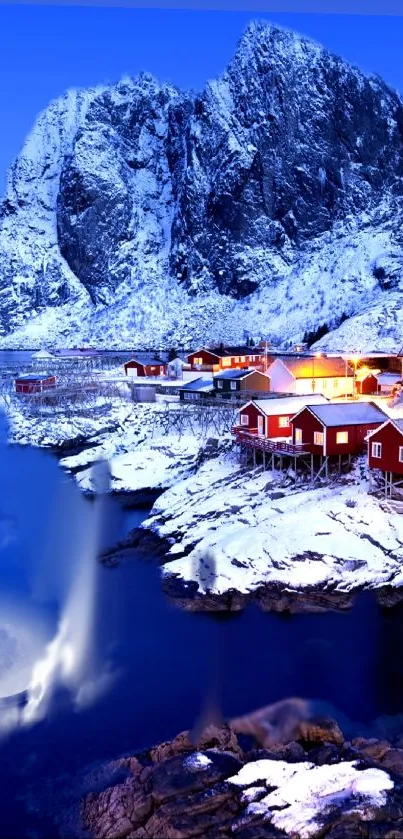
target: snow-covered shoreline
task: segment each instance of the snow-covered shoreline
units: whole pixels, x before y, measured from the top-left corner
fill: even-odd
[[[331,485],[313,489],[293,485],[293,479],[274,473],[257,470],[246,472],[239,468],[234,455],[228,454],[203,464],[196,473],[163,493],[155,503],[150,515],[134,538],[141,550],[141,532],[154,536],[164,547],[162,570],[164,588],[177,602],[189,609],[237,609],[254,600],[265,609],[299,611],[321,611],[332,607],[345,608],[350,607],[356,593],[363,590],[375,591],[380,602],[390,604],[403,598],[403,517],[385,506],[382,500],[370,495],[364,460],[359,460],[353,471]]]

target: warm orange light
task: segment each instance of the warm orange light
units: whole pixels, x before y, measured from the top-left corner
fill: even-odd
[[[322,357],[322,353],[318,351],[318,352],[315,353],[315,357],[317,358],[321,358]]]

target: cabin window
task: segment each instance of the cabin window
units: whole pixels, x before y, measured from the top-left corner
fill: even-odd
[[[237,388],[237,382],[235,381],[231,381],[230,384],[230,389],[232,390],[236,390]]]
[[[199,365],[201,365],[203,363],[203,359],[200,357],[195,357],[194,360],[194,364]]]
[[[314,444],[319,446],[323,446],[324,439],[324,435],[323,432],[314,431]]]
[[[240,360],[240,358],[238,357],[234,357],[235,364],[236,362],[237,364]]]
[[[399,462],[403,463],[403,446],[399,446]]]
[[[241,417],[241,425],[244,426],[248,426],[249,424],[249,416],[245,414],[242,414]]]
[[[295,438],[295,444],[302,444],[302,429],[298,428],[295,428],[294,436]]]
[[[218,380],[217,383],[217,387],[220,389],[224,388],[223,387],[223,382],[222,380]]]
[[[287,416],[280,416],[279,419],[279,427],[284,428],[285,428],[289,427],[290,423],[289,417]]]
[[[327,379],[323,379],[323,389],[326,389],[328,385],[328,383]]]
[[[336,388],[339,386],[339,381],[338,379],[334,379],[333,382],[333,387]]]
[[[348,443],[348,431],[341,431],[336,433],[336,443],[339,444],[344,444]]]
[[[382,444],[377,442],[373,442],[372,445],[372,456],[375,458],[381,458],[382,454]]]
[[[245,362],[246,361],[246,357],[245,356],[241,356],[240,359],[241,362]]]
[[[229,357],[225,357],[227,358],[222,358],[222,366],[225,367],[230,367],[231,365],[231,358]]]

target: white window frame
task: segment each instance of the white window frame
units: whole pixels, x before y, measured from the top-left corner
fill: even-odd
[[[241,414],[241,426],[249,426],[249,416],[246,414]]]
[[[373,458],[381,458],[382,456],[382,443],[380,442],[372,442],[371,449],[371,454]]]
[[[279,427],[282,428],[288,428],[290,425],[290,418],[287,416],[280,416],[279,419]]]
[[[324,432],[314,431],[314,445],[323,446],[324,444]]]
[[[333,387],[334,389],[338,387],[339,385],[339,379],[335,378],[334,380],[333,378]]]
[[[303,440],[302,439],[302,429],[298,428],[295,428],[294,430],[294,434],[295,444],[298,445],[302,444]]]
[[[402,463],[403,463],[403,446],[399,446],[399,462]]]
[[[241,356],[240,359],[241,362],[245,362],[246,361],[246,357],[245,356]]]
[[[222,366],[225,367],[230,367],[231,365],[231,357],[223,357],[222,360]]]
[[[221,380],[217,380],[217,385],[218,389],[223,389],[223,381]]]
[[[339,431],[337,432],[336,433],[336,444],[347,444],[349,441],[349,436],[348,431]],[[343,436],[347,439],[338,439],[342,436]]]
[[[235,391],[233,390],[237,390],[237,382],[235,381],[230,381],[230,390]]]
[[[234,356],[234,361],[235,363],[239,363],[240,359],[237,355],[235,358]]]

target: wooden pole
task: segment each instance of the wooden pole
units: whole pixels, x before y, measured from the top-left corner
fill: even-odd
[[[314,457],[312,452],[311,454],[311,483],[313,482],[314,474]]]

